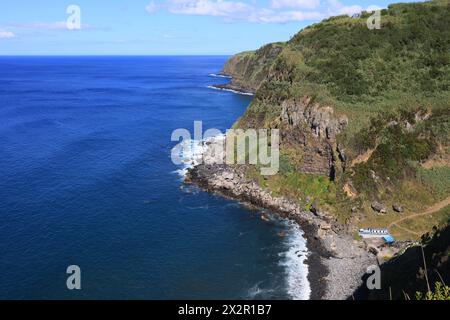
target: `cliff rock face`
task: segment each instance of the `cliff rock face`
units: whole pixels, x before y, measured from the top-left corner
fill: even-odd
[[[431,202],[438,193],[431,190],[441,188],[440,184],[422,179],[419,169],[430,170],[437,165],[448,167],[447,157],[449,148],[448,103],[450,95],[449,31],[450,5],[448,0],[433,0],[421,3],[392,5],[382,11],[383,21],[382,32],[373,32],[367,28],[368,11],[354,17],[342,16],[329,18],[305,28],[285,43],[269,44],[256,51],[237,54],[227,61],[222,72],[233,77],[231,83],[224,86],[231,89],[249,91],[256,94],[245,112],[232,127],[236,129],[280,128],[282,162],[281,175],[287,176],[298,173],[329,175],[336,183],[336,197],[365,202],[368,209],[372,200],[393,197],[392,184],[413,183],[415,188],[401,189],[416,206],[414,192],[419,192]],[[294,184],[285,188],[285,193],[294,193],[305,188]],[[350,211],[344,203],[339,203],[335,213]],[[321,201],[335,204],[324,191]],[[433,173],[427,171],[423,174],[431,177]],[[425,109],[422,114],[415,111],[421,108]],[[297,179],[300,185],[307,182]]]
[[[246,52],[232,56],[225,64],[221,73],[232,77],[231,83],[225,86],[228,88],[241,91],[252,92],[252,93],[256,92],[260,85],[266,78],[269,72],[272,63],[280,53],[283,47],[281,44],[269,44],[254,52]]]
[[[334,113],[334,108],[327,106],[324,107],[317,103],[312,102],[311,98],[305,96],[300,99],[287,100],[282,103],[280,120],[282,125],[282,143],[290,147],[301,146],[303,150],[303,162],[301,168],[297,168],[302,172],[307,173],[329,175],[332,179],[334,176],[334,164],[337,159],[334,155],[334,151],[336,143],[336,135],[346,128],[348,124],[348,120],[346,116],[337,117]]]
[[[334,108],[327,106],[323,107],[316,103],[311,103],[311,98],[307,97],[303,97],[302,99],[296,100],[287,100],[282,103],[282,109],[281,118],[283,122],[295,128],[298,128],[305,125],[309,128],[314,137],[321,139],[334,140],[336,135],[346,128],[348,124],[348,119],[346,116],[336,117],[334,114]]]

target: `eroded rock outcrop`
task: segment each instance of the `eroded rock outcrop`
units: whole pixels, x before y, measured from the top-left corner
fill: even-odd
[[[336,135],[345,129],[348,124],[348,118],[345,116],[337,116],[332,107],[321,105],[312,101],[311,97],[304,97],[301,99],[292,99],[284,101],[281,106],[281,113],[280,117],[282,129],[282,142],[289,147],[301,146],[303,150],[303,162],[299,170],[305,173],[329,175],[333,179],[335,172],[335,162],[338,160],[345,161],[342,150],[336,145]]]
[[[302,99],[296,100],[287,100],[282,103],[282,109],[281,118],[283,122],[295,127],[309,127],[314,137],[331,140],[335,139],[336,135],[346,128],[348,124],[348,118],[344,116],[337,117],[334,113],[334,108],[327,106],[321,106],[320,104],[311,102],[311,97],[303,97]]]

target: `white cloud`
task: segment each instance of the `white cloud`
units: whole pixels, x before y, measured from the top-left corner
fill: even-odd
[[[313,9],[317,8],[320,4],[320,0],[272,0],[272,8],[278,9],[283,8],[294,8],[309,9]]]
[[[252,0],[251,4],[236,0],[169,0],[164,4],[158,5],[152,0],[146,7],[146,11],[152,13],[160,9],[164,9],[171,13],[175,14],[209,16],[220,17],[227,21],[246,21],[254,23],[283,23],[314,20],[320,20],[329,16],[346,14],[351,15],[361,12],[365,9],[358,5],[345,6],[338,0],[271,0],[271,8],[257,7],[256,2]],[[370,6],[367,10],[371,10],[380,9],[377,6]]]
[[[217,16],[232,18],[236,18],[237,15],[247,12],[247,13],[254,9],[253,7],[245,3],[241,2],[222,0],[171,0],[168,8],[171,13],[179,14],[194,15]]]
[[[156,12],[159,8],[155,3],[156,2],[152,1],[145,7],[145,9],[148,13],[152,13]]]
[[[65,21],[58,21],[56,22],[46,22],[24,23],[20,23],[8,24],[9,29],[10,28],[23,29],[44,30],[67,30],[67,22]],[[88,24],[82,24],[81,29],[87,30],[100,29]]]
[[[248,20],[251,22],[264,23],[285,23],[299,21],[313,20],[325,18],[322,13],[314,11],[275,11],[266,9],[262,9],[255,14],[251,15]]]
[[[28,29],[33,29],[54,30],[58,30],[67,29],[67,25],[66,21],[57,21],[59,22],[43,23],[39,22],[35,23],[19,24],[14,25],[14,27]]]
[[[169,12],[177,14],[214,16],[223,17],[229,20],[243,20],[256,23],[285,23],[295,21],[300,21],[318,19],[323,18],[323,14],[318,12],[306,11],[282,11],[267,9],[260,9],[245,3],[236,1],[220,0],[213,1],[211,0],[172,0],[168,8]],[[298,6],[301,1],[304,5],[307,2],[316,2],[316,0],[296,0]]]
[[[6,30],[0,29],[0,39],[8,39],[16,37],[14,36],[16,35],[12,32]]]
[[[336,0],[327,0],[328,6],[328,14],[329,16],[338,15],[353,15],[361,12],[364,11],[372,12],[373,11],[382,9],[382,8],[376,5],[372,5],[366,8],[361,7],[363,6],[358,5],[344,6],[340,1]]]
[[[377,5],[372,5],[368,6],[365,10],[369,12],[371,12],[384,9],[384,8]]]
[[[327,0],[327,5],[329,10],[333,10],[332,11],[337,9],[343,6],[339,1],[340,0]]]
[[[352,15],[358,13],[359,13],[364,10],[363,9],[361,6],[357,5],[354,5],[350,6],[344,6],[338,9],[337,13],[340,15],[346,14],[348,15]]]

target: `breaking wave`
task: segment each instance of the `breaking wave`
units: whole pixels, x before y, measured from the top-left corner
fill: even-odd
[[[176,170],[176,174],[177,173],[183,178],[187,175],[188,170],[203,162],[204,154],[205,156],[208,150],[208,146],[216,141],[221,139],[225,139],[225,135],[219,135],[214,137],[209,138],[202,141],[192,139],[186,140],[182,142],[180,147],[178,156],[182,159],[182,164],[180,169]]]
[[[220,74],[210,73],[212,74],[208,74],[212,77],[216,77],[221,78],[231,79],[233,77],[229,76]]]
[[[310,284],[308,280],[308,266],[305,262],[308,256],[308,250],[306,244],[306,240],[304,237],[304,233],[298,225],[286,222],[288,225],[289,230],[286,239],[287,251],[280,254],[282,258],[279,264],[284,267],[286,273],[287,291],[293,300],[309,300],[311,292]]]
[[[216,90],[231,92],[237,94],[251,96],[255,95],[254,94],[249,92],[244,92],[227,88],[222,88],[210,85],[208,88]]]

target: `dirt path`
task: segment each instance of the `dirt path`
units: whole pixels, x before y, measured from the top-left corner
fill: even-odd
[[[394,226],[395,226],[408,232],[416,235],[420,235],[418,233],[401,226],[398,224],[400,223],[407,220],[426,215],[432,214],[450,205],[450,197],[447,198],[437,203],[430,207],[425,211],[423,212],[410,215],[397,220],[391,223],[388,227],[388,229],[390,229]]]
[[[401,226],[397,224],[393,224],[392,226],[394,226],[402,230],[407,232],[408,233],[413,234],[417,236],[421,236],[422,234],[409,229],[405,227]]]

